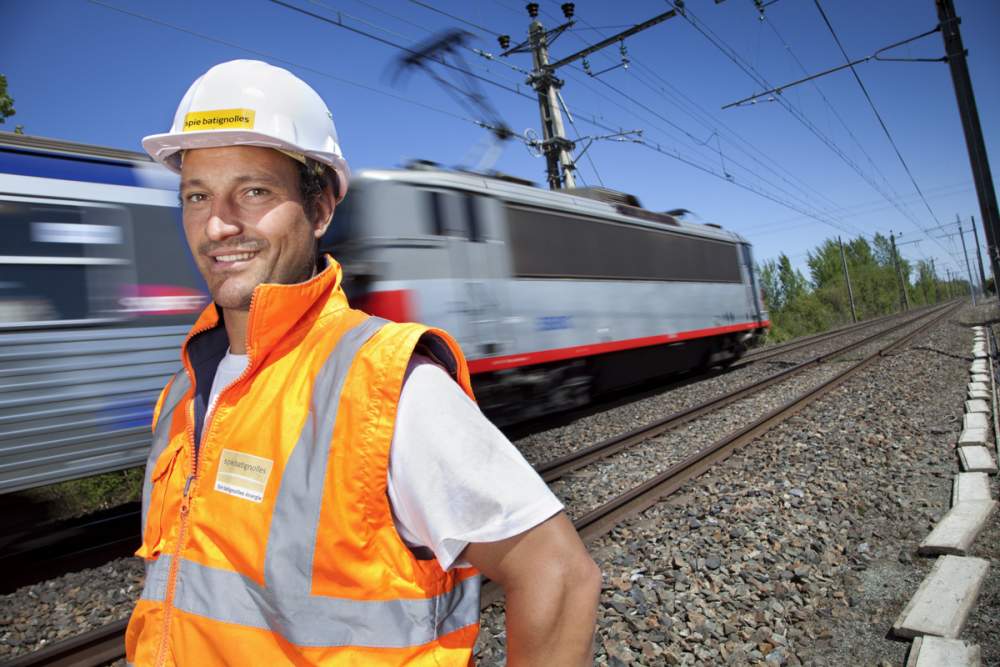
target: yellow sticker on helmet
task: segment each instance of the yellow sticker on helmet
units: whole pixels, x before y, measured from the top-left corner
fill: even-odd
[[[191,112],[185,115],[183,126],[183,132],[242,128],[251,130],[254,126],[255,111],[248,109],[222,109],[209,111]]]

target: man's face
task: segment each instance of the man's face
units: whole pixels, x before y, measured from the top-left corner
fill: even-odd
[[[299,169],[294,159],[271,149],[249,146],[233,146],[190,150],[184,154],[180,193],[183,210],[183,225],[189,247],[216,304],[227,309],[248,310],[254,287],[262,283],[294,284],[308,279],[315,273],[315,242],[325,231],[333,206],[333,200],[327,189],[316,206],[313,221],[308,218],[301,200]]]

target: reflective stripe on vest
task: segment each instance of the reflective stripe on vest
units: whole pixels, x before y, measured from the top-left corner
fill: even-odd
[[[173,606],[183,611],[223,622],[274,631],[298,646],[325,647],[352,646],[378,648],[403,648],[425,644],[477,621],[479,616],[479,578],[474,577],[464,580],[452,590],[436,597],[420,599],[356,600],[317,596],[303,597],[281,591],[266,589],[237,573],[208,567],[186,560],[181,560]],[[163,555],[151,564],[141,599],[160,601],[164,600],[171,557]]]
[[[479,576],[464,579],[452,589],[433,597],[410,599],[360,600],[311,594],[313,563],[324,485],[342,387],[360,349],[387,321],[369,317],[344,333],[315,377],[307,418],[285,465],[267,536],[263,586],[237,572],[210,567],[182,558],[178,566],[173,606],[185,612],[221,622],[272,631],[293,644],[306,647],[337,647],[404,648],[426,644],[479,620]],[[172,414],[191,386],[183,371],[175,378],[161,409],[147,472],[146,503],[151,492],[149,472],[168,443]],[[163,554],[148,563],[142,600],[165,601],[172,556]],[[143,508],[144,530],[148,507]]]
[[[287,462],[271,522],[264,565],[265,584],[276,590],[301,596],[309,596],[311,588],[312,563],[321,509],[322,491],[342,387],[358,351],[387,321],[380,318],[370,317],[343,334],[316,377],[308,415],[301,434]]]

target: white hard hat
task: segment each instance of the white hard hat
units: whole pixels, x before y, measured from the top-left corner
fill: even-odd
[[[307,84],[287,70],[256,60],[234,60],[213,66],[192,84],[179,104],[170,132],[143,137],[142,145],[153,159],[180,174],[181,152],[190,149],[240,145],[268,147],[287,153],[298,154],[329,166],[338,177],[338,203],[347,191],[350,172],[341,150],[331,113],[319,95]]]

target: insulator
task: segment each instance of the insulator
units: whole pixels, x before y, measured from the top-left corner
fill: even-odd
[[[498,36],[498,41],[499,45],[502,50],[506,50],[510,47],[510,43],[511,39],[509,35],[504,34]]]
[[[561,8],[566,19],[572,19],[575,9],[575,4],[570,2],[566,2],[561,5]]]
[[[537,18],[539,11],[539,4],[532,2],[531,3],[527,3],[526,8],[528,13],[531,18]]]

